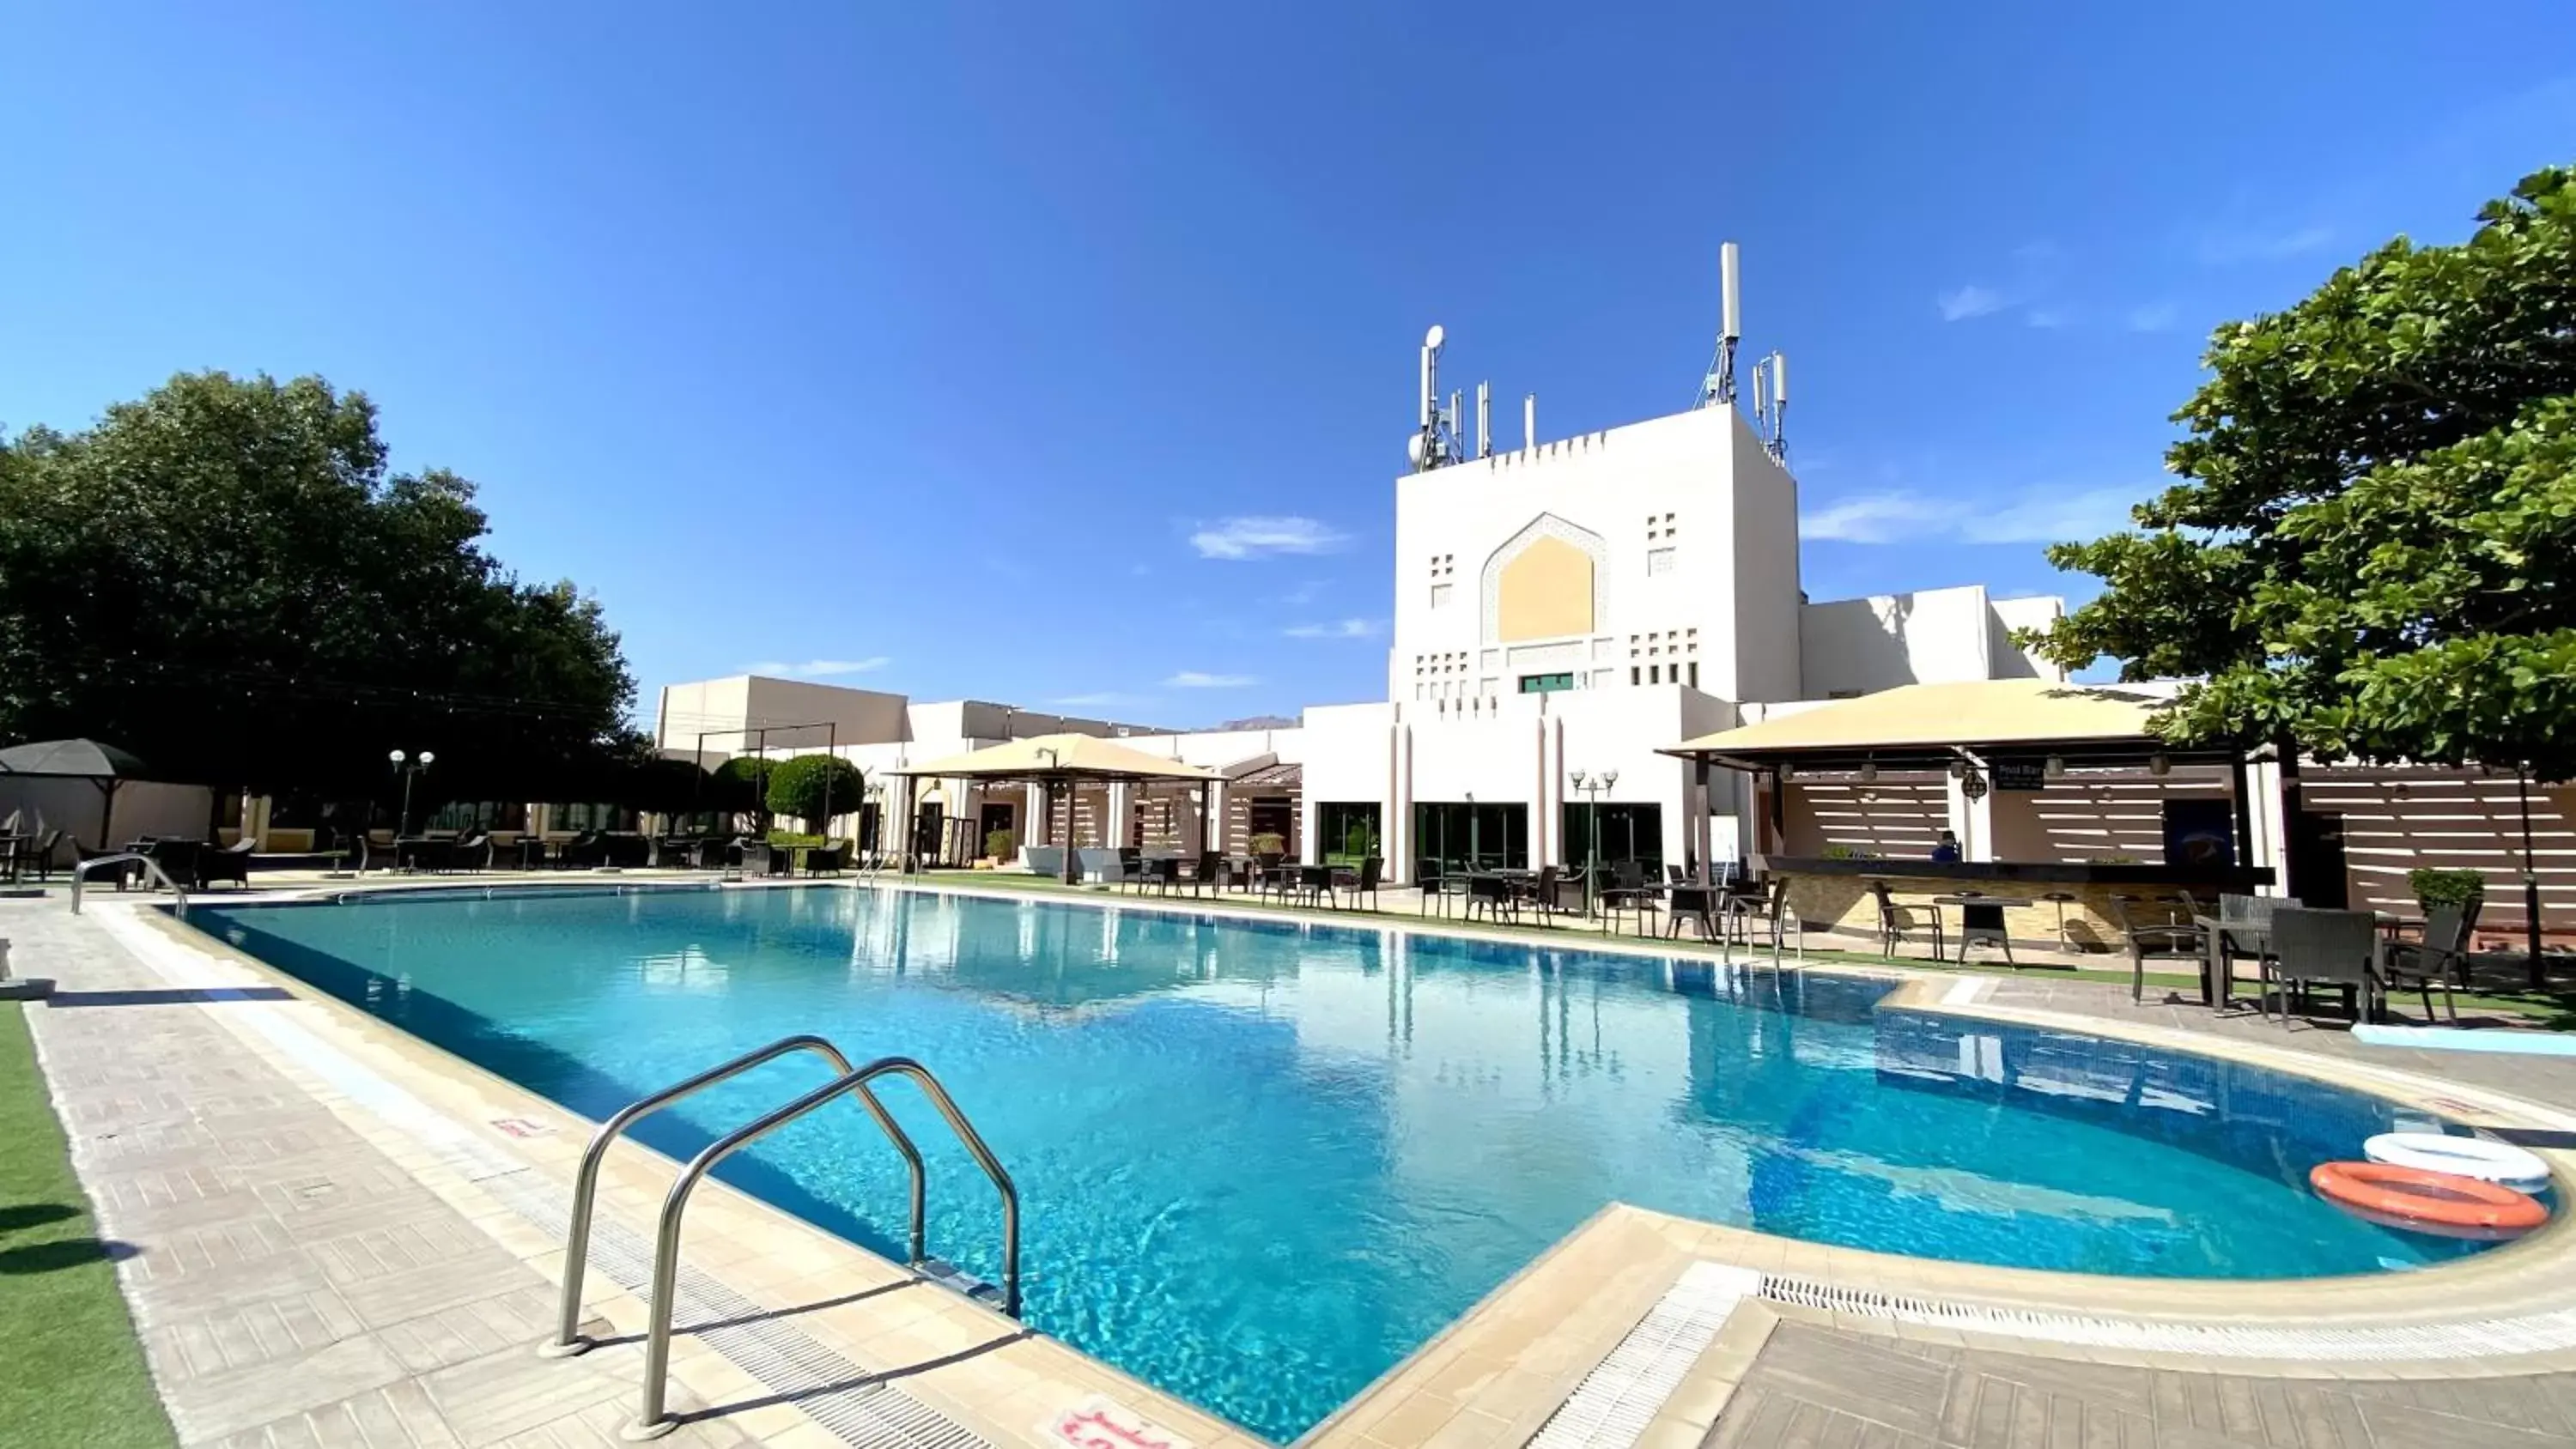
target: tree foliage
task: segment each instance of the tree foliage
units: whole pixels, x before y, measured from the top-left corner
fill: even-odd
[[[2530,766],[2544,780],[2576,776],[2576,359],[2576,169],[2541,170],[2481,211],[2478,231],[2458,246],[2418,247],[2401,237],[2340,272],[2291,310],[2219,328],[2204,359],[2212,377],[2175,417],[2188,431],[2166,460],[2180,482],[2133,511],[2139,530],[2049,549],[2053,564],[2103,578],[2105,592],[2061,620],[2039,647],[2070,668],[2112,655],[2127,679],[2199,676],[2159,727],[2178,741],[2294,741],[2317,756]]]
[[[369,399],[310,377],[285,382],[212,373],[182,375],[75,434],[37,427],[0,444],[0,740],[89,735],[133,750],[164,779],[370,793],[385,788],[388,749],[433,750],[439,763],[422,784],[449,797],[569,798],[551,786],[565,774],[630,762],[638,743],[622,722],[635,688],[596,603],[567,584],[524,584],[480,548],[487,524],[468,481],[444,470],[393,475]]]
[[[807,754],[775,762],[768,777],[766,804],[771,814],[804,820],[809,831],[819,835],[828,832],[830,816],[855,813],[862,803],[865,785],[863,772],[844,758],[826,754]]]

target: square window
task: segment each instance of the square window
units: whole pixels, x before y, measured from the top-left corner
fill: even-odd
[[[1647,573],[1651,576],[1661,576],[1671,574],[1675,565],[1675,550],[1671,545],[1650,549],[1647,555]]]
[[[1431,586],[1430,593],[1430,607],[1434,609],[1445,608],[1449,603],[1454,585],[1446,583],[1439,583]]]

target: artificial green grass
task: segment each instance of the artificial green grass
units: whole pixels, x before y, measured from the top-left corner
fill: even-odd
[[[176,1442],[148,1374],[110,1259],[73,1170],[19,1004],[0,1002],[0,1446],[109,1446],[140,1449]]]
[[[1422,924],[1527,942],[1581,948],[1594,933],[1582,928],[1528,928],[1389,910],[1351,909],[1318,910],[1292,906],[1246,894],[1227,893],[1213,899],[1218,903],[1309,919],[1376,919],[1392,924]],[[1981,958],[1965,964],[1901,955],[1891,960],[1876,954],[1810,947],[1803,955],[1807,961],[1881,969],[1928,970],[2052,980],[2076,980],[2130,985],[2131,970],[2034,964],[2016,968],[1998,959]],[[2560,988],[2537,993],[2521,992],[2460,993],[2455,1000],[2459,1010],[2516,1019],[2514,1024],[2551,1030],[2576,1030],[2576,989]],[[942,871],[921,877],[925,882],[1182,906],[1194,900],[1188,895],[1137,895],[1003,871]],[[1649,938],[1641,941],[1677,955],[1725,955],[1720,947],[1695,937]],[[2143,979],[2150,992],[2200,989],[2197,973],[2149,970]],[[1739,960],[1768,957],[1768,947],[1737,948],[1732,954]],[[1622,933],[1608,938],[1626,944],[1642,944],[1638,937]]]

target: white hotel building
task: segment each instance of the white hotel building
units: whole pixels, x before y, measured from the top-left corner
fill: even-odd
[[[1378,853],[1399,882],[1425,857],[1523,865],[1581,865],[1597,819],[1604,856],[1673,864],[1740,858],[1751,839],[1740,777],[1721,770],[1707,778],[1658,749],[1746,721],[1787,702],[1840,698],[1904,684],[2060,675],[2010,645],[2012,627],[2044,625],[2063,611],[2058,598],[1992,599],[1981,585],[1817,603],[1800,586],[1797,484],[1752,422],[1728,403],[1507,451],[1473,447],[1431,407],[1433,348],[1425,348],[1425,465],[1393,481],[1396,539],[1386,697],[1374,702],[1308,706],[1294,728],[1179,733],[968,701],[915,704],[898,695],[753,676],[666,687],[660,700],[659,743],[670,752],[743,753],[762,745],[778,756],[832,747],[871,775],[871,813],[887,808],[878,770],[1063,730],[1124,737],[1125,744],[1219,770],[1227,778],[1204,807],[1223,838],[1202,841],[1197,787],[1095,789],[1071,802],[1074,844],[1243,852],[1252,834],[1277,831],[1304,860]],[[1031,830],[1038,790],[941,781],[921,798],[948,856],[974,856],[990,829],[1011,828],[1021,843],[1064,840],[1063,807],[1045,831]]]

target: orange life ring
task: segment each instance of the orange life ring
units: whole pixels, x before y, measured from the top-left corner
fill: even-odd
[[[2467,1176],[2380,1163],[2345,1161],[2319,1164],[2310,1172],[2311,1187],[2328,1200],[2390,1225],[2464,1236],[2515,1235],[2538,1227],[2548,1220],[2548,1208],[2527,1193]]]

